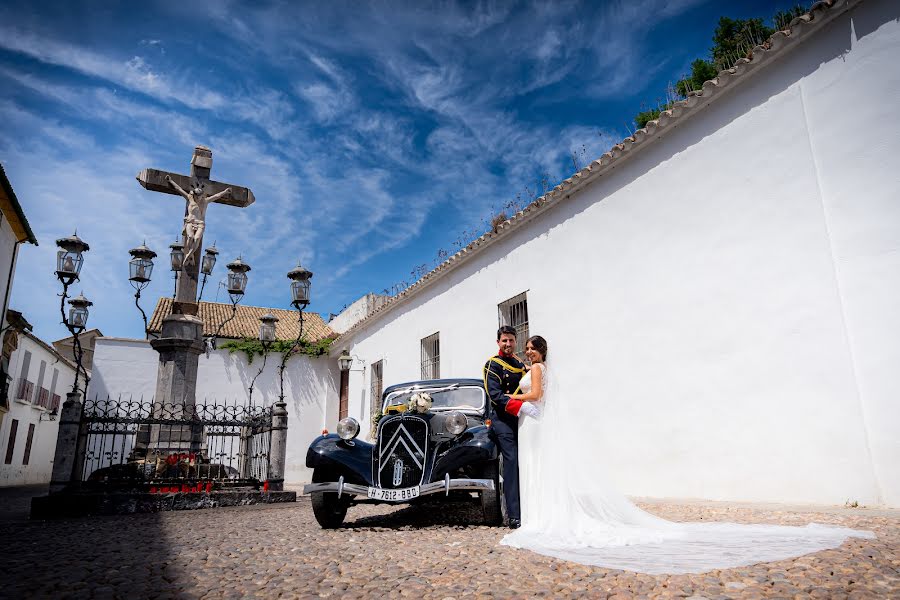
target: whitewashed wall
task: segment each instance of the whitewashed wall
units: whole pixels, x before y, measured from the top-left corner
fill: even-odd
[[[304,356],[291,358],[285,372],[285,394],[289,412],[287,457],[285,479],[288,484],[308,482],[311,474],[304,464],[309,443],[325,428],[334,429],[338,415],[337,364],[327,356],[313,358]],[[158,354],[146,341],[120,338],[97,338],[92,377],[88,397],[128,397],[150,399],[155,395]],[[262,365],[262,357],[257,357],[248,367],[246,354],[239,352],[230,354],[223,349],[212,353],[209,358],[200,355],[198,373],[197,400],[242,405],[247,402],[249,383]],[[278,367],[281,354],[271,354],[254,386],[253,401],[271,404],[279,395]]]
[[[9,279],[10,269],[15,269],[13,258],[16,246],[16,237],[9,222],[4,215],[0,214],[0,308],[2,306],[7,294]],[[0,315],[0,319],[5,319],[5,315]],[[0,324],[5,325],[5,322]]]
[[[410,300],[337,344],[370,363],[383,358],[385,385],[419,378],[420,339],[439,330],[442,377],[480,377],[482,362],[496,350],[497,303],[527,291],[531,333],[548,338],[551,365],[567,401],[581,403],[583,419],[573,423],[572,450],[591,449],[582,460],[587,478],[604,468],[618,489],[637,496],[841,504],[848,500],[900,507],[900,322],[900,168],[900,137],[895,114],[900,102],[900,3],[869,1],[832,23],[802,46],[620,166],[581,193],[493,245]],[[368,372],[350,377],[350,415],[363,417],[369,412]]]
[[[10,411],[5,416],[0,427],[0,487],[33,484],[50,483],[52,467],[59,424],[57,420],[49,420],[50,414],[48,410],[34,405],[32,401],[39,385],[39,374],[42,360],[45,364],[44,379],[41,386],[61,396],[61,403],[65,401],[66,393],[71,390],[74,380],[74,369],[61,361],[50,351],[27,335],[19,333],[17,349],[10,359]],[[17,400],[19,381],[24,376],[34,384],[33,396],[26,400]],[[18,420],[15,443],[11,463],[4,464],[13,420]],[[22,463],[30,424],[35,425],[28,466]],[[32,353],[26,374],[23,369],[25,351]],[[52,385],[54,371],[58,371],[56,385]]]

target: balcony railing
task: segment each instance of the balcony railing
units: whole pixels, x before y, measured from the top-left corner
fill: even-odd
[[[49,390],[45,388],[38,388],[34,403],[37,406],[44,408],[49,409],[51,403]]]
[[[33,382],[23,378],[20,378],[15,399],[30,402],[32,398],[34,386]]]

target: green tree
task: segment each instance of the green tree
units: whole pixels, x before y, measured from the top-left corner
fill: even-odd
[[[704,82],[717,77],[718,71],[713,63],[698,57],[691,65],[692,69],[691,76],[677,82],[675,88],[676,93],[683,97],[687,97],[690,91],[700,90]]]
[[[773,27],[767,26],[762,18],[744,19],[734,19],[724,16],[720,18],[713,36],[713,45],[710,50],[708,59],[698,58],[691,64],[691,75],[677,82],[674,91],[679,98],[686,98],[691,91],[700,90],[704,82],[715,78],[720,70],[731,68],[738,59],[749,56],[755,46],[764,44],[768,38],[778,30],[786,28],[793,19],[809,11],[798,4],[789,9],[777,12],[772,19]],[[660,112],[666,110],[672,106],[671,102],[660,108],[640,111],[634,118],[638,128],[643,128],[650,121],[659,117]]]
[[[771,36],[775,30],[765,25],[762,19],[733,19],[721,16],[713,37],[714,44],[710,51],[713,62],[723,68],[730,68],[737,59],[749,55],[753,47],[761,44]]]

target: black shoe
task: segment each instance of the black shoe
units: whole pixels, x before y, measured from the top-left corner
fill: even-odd
[[[521,525],[521,520],[519,519],[514,518],[510,518],[508,522],[508,527],[511,529],[518,529]]]

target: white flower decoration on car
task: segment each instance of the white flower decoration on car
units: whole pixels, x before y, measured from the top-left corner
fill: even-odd
[[[425,413],[432,407],[432,399],[429,393],[423,392],[412,394],[408,402],[408,410],[411,412]]]

